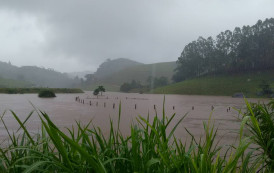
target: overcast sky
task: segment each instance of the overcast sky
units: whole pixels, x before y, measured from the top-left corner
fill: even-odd
[[[86,70],[95,71],[99,65],[107,59],[123,58],[127,58],[145,63],[150,63],[177,60],[185,45],[201,36],[205,37],[212,36],[216,36],[218,33],[227,29],[233,30],[236,26],[251,25],[255,24],[258,19],[262,19],[274,17],[274,0],[107,0],[0,0],[0,61],[11,61],[12,64],[20,66],[25,65],[34,65],[49,68],[64,72],[82,71]]]

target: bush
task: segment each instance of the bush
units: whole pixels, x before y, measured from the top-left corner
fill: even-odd
[[[56,97],[55,93],[51,90],[41,90],[38,95],[40,97],[45,98],[49,98]]]

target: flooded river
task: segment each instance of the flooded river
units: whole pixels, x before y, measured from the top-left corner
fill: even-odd
[[[3,118],[9,130],[17,130],[18,126],[14,118],[9,110],[13,110],[19,117],[23,121],[34,108],[38,110],[45,111],[58,126],[62,128],[74,126],[76,119],[85,124],[92,120],[95,126],[99,126],[106,135],[108,134],[109,124],[109,118],[113,119],[116,124],[118,118],[119,104],[121,101],[121,123],[120,128],[124,135],[130,134],[129,128],[131,123],[137,123],[136,118],[139,115],[146,117],[149,113],[151,119],[155,116],[156,112],[161,118],[163,107],[164,95],[140,94],[133,94],[109,92],[103,94],[105,96],[94,97],[90,91],[83,94],[57,94],[57,98],[38,98],[36,94],[18,94],[14,95],[0,94],[0,113],[6,112]],[[200,137],[203,133],[203,122],[208,120],[212,112],[212,119],[215,123],[215,126],[219,129],[217,137],[225,136],[224,143],[232,143],[236,138],[236,133],[239,129],[238,113],[235,109],[240,109],[245,106],[243,98],[236,98],[221,96],[200,96],[178,95],[165,95],[165,113],[169,117],[176,112],[176,117],[170,126],[173,127],[180,118],[187,114],[186,118],[183,121],[178,127],[174,135],[183,140],[190,140],[190,136],[186,132],[184,128],[186,128],[196,137]],[[34,132],[38,132],[41,125],[37,113],[34,113],[26,125],[28,129]],[[0,138],[2,139],[8,136],[2,122],[0,124]],[[259,99],[248,99],[252,102],[257,102]],[[75,99],[78,95],[80,99],[80,102]],[[261,100],[266,102],[268,100]]]

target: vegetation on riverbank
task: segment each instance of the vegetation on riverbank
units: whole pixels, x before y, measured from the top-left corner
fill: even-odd
[[[262,81],[267,81],[270,85],[271,88],[274,88],[274,80],[273,78],[274,70],[270,70],[268,71],[257,72],[230,74],[225,74],[210,76],[206,76],[198,78],[187,80],[177,83],[155,89],[150,92],[154,93],[175,94],[198,95],[212,95],[231,96],[235,93],[243,92],[245,96],[250,97],[260,97],[261,88],[260,87]]]
[[[47,88],[0,88],[0,93],[12,94],[16,94],[33,93],[38,93],[46,89],[49,89]],[[76,88],[50,88],[50,90],[51,90],[55,93],[83,93],[83,90]]]
[[[9,134],[10,143],[2,144],[0,148],[0,168],[1,172],[109,172],[190,172],[203,173],[220,172],[224,173],[237,172],[270,172],[274,171],[273,153],[274,143],[273,133],[274,131],[274,101],[272,100],[268,105],[260,104],[251,105],[247,103],[247,112],[242,114],[243,116],[242,123],[239,132],[239,142],[235,145],[229,147],[223,156],[219,152],[228,146],[220,146],[216,140],[217,130],[211,120],[204,124],[204,138],[195,137],[188,131],[191,137],[188,145],[175,137],[174,132],[179,124],[183,121],[184,117],[179,120],[174,127],[170,127],[171,122],[175,116],[175,113],[169,118],[165,114],[164,108],[162,117],[156,115],[151,122],[147,116],[147,118],[139,116],[136,123],[131,125],[131,131],[130,135],[125,137],[121,132],[119,128],[121,115],[121,104],[119,108],[118,125],[114,127],[113,121],[110,119],[110,130],[107,136],[98,127],[90,126],[91,122],[84,124],[77,122],[77,128],[68,129],[68,135],[61,131],[51,120],[47,114],[43,112],[39,112],[39,116],[41,121],[41,132],[34,135],[27,130],[25,125],[33,114],[31,112],[24,122],[13,111],[12,113],[21,128],[15,133],[10,133],[2,116],[1,121]],[[244,134],[246,127],[250,132],[247,138]],[[256,144],[257,148],[249,148],[251,144]],[[170,128],[170,132],[166,131]],[[17,133],[21,131],[20,135]]]
[[[139,81],[137,82],[134,80],[131,81],[131,83],[125,83],[121,85],[120,90],[122,92],[131,92],[138,91],[138,93],[141,93],[146,92],[150,90],[150,88],[155,88],[168,85],[168,78],[163,76],[159,77],[160,78],[156,77],[149,76],[145,85],[141,84]]]
[[[52,98],[57,96],[55,94],[52,90],[48,89],[44,89],[46,90],[42,90],[38,93],[38,97],[45,98]]]

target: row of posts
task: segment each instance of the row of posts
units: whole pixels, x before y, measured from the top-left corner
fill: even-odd
[[[85,104],[85,103],[84,99],[80,99],[79,95],[78,97],[75,98],[75,101],[78,101],[80,103]],[[230,112],[231,108],[229,106],[227,109],[227,112]],[[91,101],[90,100],[89,104],[91,107],[93,105]],[[115,109],[115,103],[113,103],[113,109]],[[214,106],[211,106],[211,110],[214,110]],[[135,104],[135,111],[137,108],[137,104]],[[104,101],[104,107],[106,107],[106,103]],[[96,102],[96,106],[98,107],[98,102]],[[156,105],[154,105],[154,109],[156,110]],[[174,109],[172,110],[175,110],[175,106],[171,107]],[[194,106],[192,106],[192,110],[194,110]]]
[[[85,104],[85,103],[84,99],[80,99],[79,95],[78,97],[75,98],[75,102],[76,101],[80,103]],[[90,100],[89,104],[91,107],[93,105],[91,101]],[[115,103],[113,103],[113,109],[115,109]],[[106,107],[106,103],[104,101],[104,107]],[[98,102],[96,102],[96,106],[98,106]],[[135,108],[136,108],[136,107],[135,106]]]

